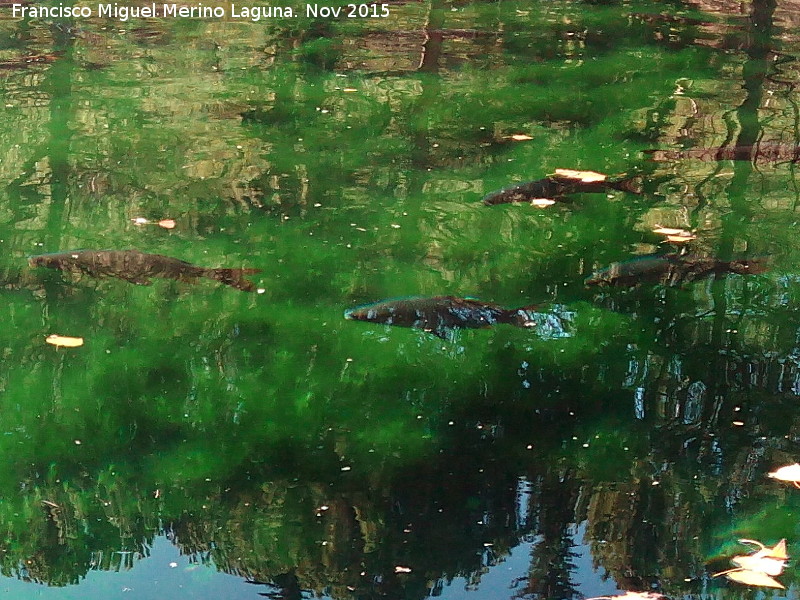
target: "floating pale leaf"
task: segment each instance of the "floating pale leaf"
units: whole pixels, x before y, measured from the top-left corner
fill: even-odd
[[[530,136],[525,134],[514,134],[510,136],[510,140],[511,139],[515,141],[528,141],[533,139],[534,138]]]
[[[661,594],[653,592],[633,592],[629,591],[620,595],[593,597],[586,600],[661,600],[665,597]]]
[[[667,241],[675,243],[685,243],[696,239],[696,236],[691,234],[687,235],[667,235]]]
[[[135,224],[141,226],[143,225],[154,224],[166,229],[172,229],[176,227],[176,222],[172,219],[164,219],[154,222],[142,217],[137,217],[130,220]]]
[[[601,182],[607,180],[607,175],[601,173],[590,171],[583,171],[567,169],[556,169],[554,174],[557,176],[562,178],[579,180],[584,183]]]
[[[785,589],[782,584],[767,574],[761,572],[739,569],[724,573],[729,579],[746,585],[755,586]]]
[[[765,550],[769,550],[768,554],[764,555],[771,558],[783,560],[788,560],[789,556],[788,558],[786,543],[786,539],[781,539],[773,548]]]
[[[661,226],[660,224],[656,224],[653,229],[653,233],[664,235],[682,235],[687,234],[692,235],[688,231],[683,229],[677,228],[673,228]]]
[[[82,346],[84,342],[83,338],[77,337],[62,336],[55,334],[51,334],[45,338],[46,343],[59,347],[77,347]]]
[[[531,200],[531,205],[538,207],[543,208],[550,206],[556,203],[556,201],[552,199],[546,198],[536,198]]]
[[[731,559],[733,563],[745,570],[763,573],[769,575],[776,576],[781,574],[786,564],[786,560],[764,556],[757,556],[758,552],[754,555],[736,556]]]
[[[782,539],[773,547],[767,547],[755,540],[745,539],[740,539],[739,542],[743,544],[750,544],[759,546],[760,549],[750,556],[757,558],[767,558],[785,561],[789,558],[787,553],[786,540]]]
[[[690,231],[682,229],[666,227],[656,224],[652,231],[657,234],[664,235],[667,237],[667,242],[684,243],[696,239],[696,236]]]
[[[800,488],[800,468],[800,464],[794,462],[794,464],[782,467],[768,474],[769,477],[783,481],[792,482],[796,487]]]

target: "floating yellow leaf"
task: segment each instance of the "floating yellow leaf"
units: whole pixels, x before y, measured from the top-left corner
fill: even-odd
[[[774,547],[768,547],[758,541],[749,539],[739,539],[740,543],[758,546],[759,550],[750,555],[736,556],[731,559],[737,568],[714,574],[714,578],[723,574],[734,581],[748,585],[777,588],[783,589],[785,587],[772,577],[781,574],[788,560],[787,548],[785,539],[780,540]]]
[[[667,235],[667,241],[675,243],[685,243],[696,239],[696,236],[691,234],[686,235]]]
[[[781,574],[786,564],[786,560],[762,556],[752,555],[736,556],[730,560],[735,564],[745,570],[763,573],[769,575],[776,576]]]
[[[620,595],[593,597],[586,600],[660,600],[664,598],[662,594],[651,592],[633,592],[629,591]]]
[[[764,573],[742,569],[737,569],[724,573],[729,579],[746,585],[755,586],[785,589],[782,584],[770,576]]]
[[[772,548],[765,550],[769,550],[768,554],[764,555],[774,559],[788,560],[788,557],[786,545],[786,540],[782,539],[781,541]]]
[[[511,139],[515,141],[528,141],[533,139],[534,138],[530,136],[525,134],[514,134],[510,136],[510,140]]]
[[[172,229],[176,227],[176,222],[172,219],[164,219],[154,222],[142,217],[137,217],[130,220],[133,222],[133,223],[140,226],[145,225],[152,225],[154,224],[166,229]]]
[[[536,198],[531,200],[531,205],[538,207],[543,208],[550,206],[556,203],[556,201],[552,199],[546,198]]]
[[[653,233],[664,235],[676,235],[691,234],[686,230],[678,228],[673,228],[661,226],[660,224],[656,224],[653,229]]]
[[[793,483],[796,487],[800,488],[800,464],[794,462],[794,464],[782,467],[768,474],[769,477],[777,479],[781,481],[785,481]]]
[[[740,539],[738,543],[745,544],[757,545],[760,549],[750,556],[757,558],[768,558],[781,560],[785,561],[789,558],[787,553],[786,540],[782,539],[773,547],[769,548],[756,540],[746,539]]]
[[[83,338],[77,337],[62,336],[55,334],[51,334],[45,338],[46,343],[59,347],[77,347],[82,346],[84,342]]]
[[[690,231],[677,228],[664,227],[658,224],[656,224],[652,231],[657,234],[664,235],[667,237],[667,241],[678,243],[684,243],[696,239],[696,236]]]
[[[578,180],[584,183],[604,182],[607,178],[607,175],[601,173],[590,171],[583,171],[567,169],[556,169],[554,175],[562,178]]]

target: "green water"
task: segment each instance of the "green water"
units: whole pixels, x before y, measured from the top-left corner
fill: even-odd
[[[0,573],[0,594],[16,598],[257,598],[269,592],[276,598],[583,598],[629,591],[657,591],[672,597],[750,598],[758,591],[711,575],[750,550],[736,539],[752,538],[771,546],[786,537],[789,557],[798,555],[800,491],[767,477],[768,471],[800,460],[800,280],[797,235],[800,186],[791,160],[705,160],[687,155],[661,161],[642,150],[781,144],[792,151],[800,139],[796,15],[791,4],[431,1],[390,3],[386,19],[195,19],[13,18],[11,6],[0,3],[0,295]],[[539,328],[493,327],[438,337],[420,330],[344,320],[344,310],[387,298],[443,295],[477,298],[507,307],[538,305]],[[27,266],[28,255],[79,249],[132,249],[174,257],[205,267],[253,268],[256,292],[244,292],[204,277],[194,281],[157,278],[149,285]],[[583,280],[612,263],[670,249],[652,229],[658,224],[695,231],[696,239],[672,251],[721,260],[749,257],[769,261],[764,274],[720,273],[690,281],[594,289]],[[484,194],[549,174],[559,167],[635,176],[641,193],[580,194],[550,207],[481,204]],[[79,348],[55,348],[44,341],[50,333],[84,338]],[[793,588],[800,579],[791,559],[778,581]],[[562,316],[549,331],[546,316]],[[174,219],[173,230],[154,223]]]

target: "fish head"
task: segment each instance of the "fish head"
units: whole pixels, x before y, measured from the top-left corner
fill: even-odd
[[[427,328],[428,324],[432,327],[438,325],[437,319],[431,315],[436,312],[437,303],[443,299],[437,298],[400,298],[377,302],[355,307],[344,312],[345,319],[362,321],[387,325]],[[437,323],[430,324],[431,319]]]
[[[28,264],[32,267],[44,267],[56,269],[61,269],[67,266],[78,263],[86,253],[85,251],[77,250],[74,251],[50,253],[32,256],[28,258]]]
[[[395,312],[390,306],[380,304],[370,304],[349,309],[344,312],[344,318],[348,320],[355,320],[375,323],[390,324],[392,323]]]
[[[584,281],[584,286],[601,286],[610,285],[612,281],[607,270],[593,272],[595,273],[588,277]]]
[[[48,255],[42,255],[32,256],[28,258],[28,265],[32,268],[43,267],[54,268],[58,268],[60,264],[58,260],[54,255]]]
[[[588,277],[584,281],[584,286],[607,286],[618,285],[620,281],[628,277],[635,277],[637,274],[635,270],[639,263],[645,264],[641,259],[635,259],[626,263],[612,263],[610,266],[596,270]]]

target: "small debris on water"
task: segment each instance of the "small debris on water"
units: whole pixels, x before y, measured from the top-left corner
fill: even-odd
[[[655,224],[653,229],[653,233],[669,236],[673,235],[676,236],[686,236],[693,234],[689,231],[684,229],[678,228],[664,227],[659,224]]]
[[[555,175],[559,177],[570,179],[578,180],[584,183],[602,182],[607,179],[607,175],[592,171],[584,171],[568,169],[555,169]]]
[[[794,462],[794,464],[781,467],[772,472],[768,473],[768,477],[784,481],[793,483],[796,487],[800,488],[800,464]]]
[[[683,236],[684,235],[677,236],[673,236],[671,235],[666,237],[667,241],[675,243],[685,243],[693,240],[697,237],[693,235],[689,235]]]
[[[143,217],[136,217],[131,219],[131,220],[135,225],[140,226],[151,224],[154,224],[166,229],[172,229],[176,227],[176,221],[172,219],[162,219],[156,222],[153,222]]]
[[[51,334],[45,338],[46,343],[58,347],[77,347],[82,346],[84,342],[83,338],[77,337],[62,336],[55,334]]]

